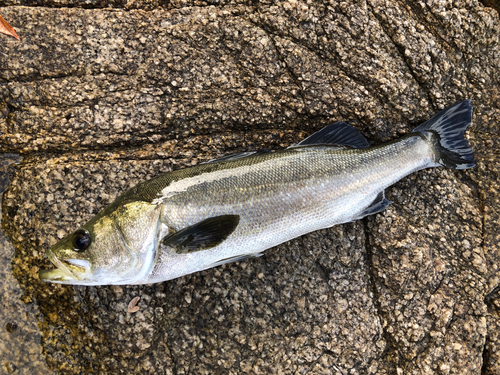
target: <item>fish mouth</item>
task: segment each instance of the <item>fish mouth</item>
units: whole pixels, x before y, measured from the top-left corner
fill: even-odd
[[[49,259],[57,268],[50,270],[41,270],[39,273],[39,279],[43,281],[57,283],[65,283],[69,284],[76,283],[85,279],[90,272],[90,262],[84,260],[74,259],[60,260],[51,249],[47,249],[46,254]]]

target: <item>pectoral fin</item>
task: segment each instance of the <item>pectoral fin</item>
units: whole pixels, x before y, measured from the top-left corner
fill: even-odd
[[[174,248],[178,254],[183,254],[210,249],[222,243],[236,228],[239,222],[239,215],[222,215],[215,217],[209,218],[193,225],[180,230],[175,233],[164,238],[161,242],[165,245]]]

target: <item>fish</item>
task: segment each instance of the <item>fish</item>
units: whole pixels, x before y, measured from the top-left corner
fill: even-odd
[[[46,255],[56,268],[39,271],[40,281],[80,285],[118,285],[158,283],[228,263],[261,256],[265,250],[310,232],[357,220],[384,211],[391,202],[385,198],[385,189],[415,171],[433,167],[443,167],[459,170],[473,168],[475,164],[472,150],[464,135],[472,120],[473,109],[470,100],[463,100],[441,111],[401,138],[372,147],[360,132],[346,122],[335,122],[288,148],[272,152],[246,152],[229,155],[191,167],[166,173],[140,183],[127,191],[85,224],[46,250]]]

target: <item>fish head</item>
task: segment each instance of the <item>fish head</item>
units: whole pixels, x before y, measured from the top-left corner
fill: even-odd
[[[159,223],[160,209],[156,206],[140,202],[134,202],[125,204],[114,204],[110,206],[87,223],[45,251],[46,255],[57,268],[50,270],[42,270],[39,274],[40,280],[64,284],[89,285],[132,284],[138,281],[152,264],[156,256]]]

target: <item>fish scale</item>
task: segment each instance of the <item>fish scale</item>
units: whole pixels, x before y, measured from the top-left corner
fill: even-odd
[[[368,207],[379,193],[403,177],[419,169],[426,168],[433,163],[429,156],[429,145],[420,136],[413,136],[382,148],[351,150],[340,149],[336,147],[309,147],[278,152],[273,156],[263,155],[249,157],[245,160],[229,162],[239,166],[231,166],[230,174],[223,164],[220,170],[200,175],[192,185],[189,180],[181,186],[175,184],[165,187],[160,194],[171,195],[166,199],[156,198],[163,203],[163,216],[168,224],[175,228],[183,228],[211,217],[228,214],[240,215],[240,223],[235,231],[221,244],[215,248],[190,254],[176,254],[174,249],[162,248],[159,261],[146,282],[157,282],[165,278],[170,279],[211,267],[222,259],[257,253],[303,234],[349,221]],[[181,267],[169,267],[174,258]]]

